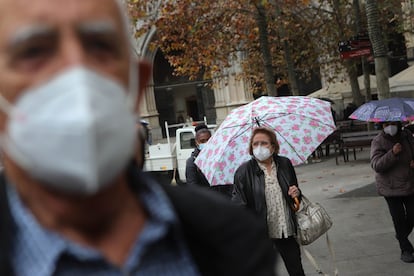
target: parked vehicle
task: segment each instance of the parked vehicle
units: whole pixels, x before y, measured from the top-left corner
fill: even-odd
[[[170,181],[174,178],[177,183],[181,184],[186,182],[185,173],[186,165],[186,161],[191,155],[195,147],[195,126],[199,123],[205,123],[212,132],[213,134],[216,125],[212,124],[207,124],[205,119],[204,121],[170,125],[165,121],[165,126],[167,139],[167,143],[159,143],[148,146],[148,150],[145,156],[144,171],[151,172],[158,177],[162,177],[164,181]],[[172,142],[172,138],[170,138],[169,131],[172,128],[177,128],[175,134],[175,142]]]

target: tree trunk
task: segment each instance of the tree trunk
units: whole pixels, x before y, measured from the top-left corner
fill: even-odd
[[[362,97],[359,86],[357,73],[356,69],[355,64],[352,60],[348,60],[344,62],[348,75],[350,82],[353,99],[354,105],[355,103],[358,107],[362,102]],[[342,16],[341,12],[340,3],[338,0],[334,0],[333,3],[334,10],[337,24],[341,34],[341,40],[344,41],[348,40],[350,38],[345,37],[344,34],[344,22],[342,21],[344,17]]]
[[[365,97],[365,102],[368,102],[372,100],[370,85],[370,75],[366,57],[361,57],[361,61],[362,69],[364,77]],[[358,0],[353,0],[353,6],[355,21],[355,34],[358,35],[361,33],[361,19],[360,21],[361,16],[360,5],[360,1]]]
[[[291,57],[288,41],[286,40],[285,39],[284,44],[285,60],[287,64],[287,68],[289,81],[290,90],[292,95],[294,96],[298,96],[300,95],[297,82],[294,63]],[[283,29],[283,26],[279,27]]]
[[[370,74],[368,68],[368,64],[366,60],[366,57],[363,57],[362,60],[362,68],[364,75],[365,96],[365,101],[368,102],[372,100],[370,80]]]
[[[267,95],[272,96],[277,96],[277,91],[275,83],[275,78],[273,70],[272,59],[270,48],[268,40],[268,31],[267,20],[265,10],[263,5],[259,4],[255,7],[257,7],[256,21],[259,29],[259,39],[262,55],[264,66],[264,75]]]
[[[387,52],[387,48],[385,44],[384,39],[381,34],[381,29],[379,24],[378,11],[378,6],[376,0],[366,0],[366,10],[368,25],[368,30],[371,43],[373,48],[375,60],[375,70],[377,83],[378,99],[384,99],[390,97],[389,79],[389,73]]]
[[[286,32],[282,23],[279,26],[280,38],[284,39],[283,48],[285,55],[285,59],[287,66],[287,70],[289,82],[290,91],[292,95],[296,96],[300,95],[298,82],[296,76],[294,63],[292,59],[288,41],[284,38],[286,38]],[[281,15],[281,12],[278,5],[275,1],[270,1],[270,2],[274,7],[274,18],[279,19]]]
[[[347,61],[345,64],[346,68],[350,81],[351,88],[353,100],[353,103],[359,107],[362,103],[363,98],[360,92],[360,87],[359,87],[357,71],[355,64],[351,61]]]

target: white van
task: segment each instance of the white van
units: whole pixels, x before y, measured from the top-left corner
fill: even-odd
[[[182,124],[168,125],[166,121],[165,125],[167,137],[167,143],[151,145],[148,148],[148,152],[145,156],[144,171],[161,173],[165,175],[170,179],[176,178],[175,179],[177,183],[186,183],[185,172],[187,159],[190,157],[195,147],[195,126],[191,124]],[[176,139],[175,143],[172,143],[169,135],[169,128],[173,128],[176,127],[181,127],[176,130]],[[213,133],[217,125],[212,125],[206,124],[209,130]]]

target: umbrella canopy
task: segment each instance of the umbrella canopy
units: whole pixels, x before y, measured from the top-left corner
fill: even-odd
[[[244,162],[251,158],[248,149],[253,129],[258,126],[268,127],[274,130],[277,136],[280,146],[279,154],[288,157],[294,165],[300,164],[306,161],[308,156],[336,129],[333,119],[329,102],[305,96],[277,97],[263,97],[233,110],[226,118],[208,142],[194,162],[198,166],[212,186],[227,184],[232,184],[235,170]]]
[[[414,99],[408,98],[391,98],[387,99],[371,101],[362,105],[351,114],[349,118],[357,120],[372,122],[399,121],[403,121],[414,120]]]

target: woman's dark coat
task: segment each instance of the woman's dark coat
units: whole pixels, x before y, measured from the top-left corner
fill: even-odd
[[[186,178],[186,184],[189,185],[199,186],[206,187],[210,187],[210,185],[204,175],[194,162],[200,151],[198,148],[195,148],[190,157],[187,159],[186,164],[186,172],[185,170]]]
[[[242,164],[237,170],[234,177],[234,185],[232,199],[235,203],[246,207],[256,213],[267,225],[267,209],[265,195],[265,177],[264,173],[254,158]],[[288,158],[278,155],[274,155],[273,157],[278,169],[277,170],[277,175],[278,181],[285,199],[290,204],[288,205],[293,206],[294,202],[292,198],[288,194],[289,186],[294,185],[298,186],[296,174],[292,164]],[[295,215],[292,209],[288,207],[289,216],[296,229],[296,220]]]
[[[375,172],[376,184],[378,192],[380,195],[388,197],[399,196],[406,196],[414,194],[414,169],[410,168],[410,161],[414,159],[414,139],[408,130],[403,130],[398,136],[393,137],[381,131],[373,140],[371,144],[371,165]],[[402,151],[397,155],[393,154],[392,149],[395,143],[400,143],[402,146]]]

